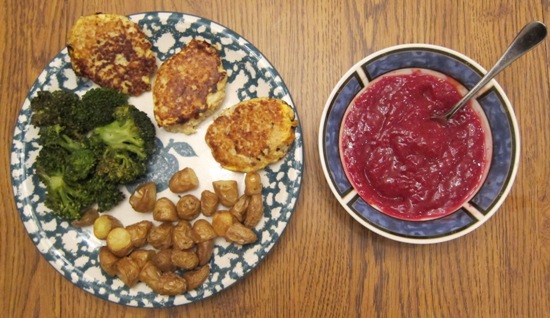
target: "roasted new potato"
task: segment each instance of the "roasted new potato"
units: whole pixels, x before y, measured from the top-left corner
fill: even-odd
[[[223,237],[229,228],[233,223],[238,222],[233,214],[232,214],[228,211],[219,211],[214,214],[212,221],[212,226],[217,235]]]
[[[188,221],[182,220],[176,224],[173,229],[172,239],[173,245],[176,249],[184,250],[192,248],[195,244],[197,239],[196,238],[196,234],[193,232],[192,227]]]
[[[122,227],[122,223],[116,218],[110,215],[100,215],[94,222],[93,230],[94,234],[97,238],[102,240],[106,239],[110,231],[115,228]]]
[[[198,243],[212,239],[213,239],[218,236],[217,235],[214,229],[211,224],[207,221],[203,219],[202,219],[195,221],[192,227],[193,232],[196,234],[195,238],[197,243]]]
[[[143,282],[152,289],[155,290],[158,283],[161,275],[161,271],[154,265],[152,261],[147,261],[143,266],[140,271],[139,276],[139,280]]]
[[[138,249],[140,250],[135,250],[129,254],[129,257],[141,268],[157,254],[154,250],[146,249]]]
[[[173,271],[176,269],[176,265],[173,264],[172,259],[172,249],[166,249],[158,251],[154,256],[153,255],[152,261],[155,266],[162,272],[168,272]]]
[[[209,265],[205,265],[193,271],[188,271],[183,274],[183,278],[185,279],[187,285],[187,289],[190,290],[196,289],[202,285],[208,277],[210,273],[210,269]]]
[[[153,226],[152,221],[144,220],[137,223],[130,225],[126,227],[127,231],[130,233],[131,237],[132,245],[137,248],[146,245],[149,232]]]
[[[184,293],[187,289],[187,284],[185,279],[172,272],[167,272],[161,274],[158,281],[152,289],[156,292],[162,295],[178,295]]]
[[[165,197],[162,197],[156,201],[153,212],[153,219],[158,221],[167,222],[171,222],[178,221],[179,219],[176,208],[176,206],[173,201]]]
[[[218,197],[221,204],[229,208],[233,206],[237,201],[239,197],[238,192],[238,183],[234,180],[219,180],[212,183],[214,191]]]
[[[190,250],[183,250],[173,249],[171,255],[171,261],[173,265],[177,267],[185,270],[189,270],[193,269],[199,265],[199,259],[196,253]]]
[[[147,239],[148,243],[155,248],[160,250],[170,248],[172,244],[172,237],[174,228],[172,224],[168,222],[164,222],[158,226],[153,226],[149,232]]]
[[[101,267],[107,274],[111,276],[115,276],[116,274],[116,270],[115,265],[116,263],[120,258],[109,251],[109,250],[106,246],[102,246],[99,250],[98,257],[99,255],[99,262]]]
[[[262,188],[261,179],[260,175],[256,172],[250,172],[245,175],[245,191],[244,189],[245,194],[249,196],[257,194],[261,194]]]
[[[201,194],[201,212],[206,216],[211,216],[216,212],[219,201],[219,199],[217,195],[213,192],[208,190],[204,190]]]
[[[152,182],[147,182],[138,186],[130,197],[129,202],[132,207],[135,211],[144,213],[153,211],[156,202],[156,198],[157,192],[156,183]]]
[[[228,241],[243,245],[251,243],[256,242],[258,238],[254,231],[249,228],[238,222],[235,222],[228,228],[225,234],[225,237]]]
[[[244,221],[243,222],[244,225],[250,228],[252,228],[256,226],[262,218],[264,214],[264,207],[262,198],[261,194],[255,194],[250,197]]]
[[[236,218],[240,223],[244,220],[246,212],[248,207],[249,201],[249,196],[246,195],[242,195],[237,201],[233,207],[229,210]]]
[[[110,231],[106,239],[106,245],[110,252],[119,257],[122,257],[127,255],[135,248],[132,242],[132,238],[130,232],[126,229],[121,227],[117,227]]]
[[[139,266],[132,258],[128,257],[123,257],[115,264],[116,276],[124,282],[128,287],[132,287],[138,282],[140,271],[141,270]]]
[[[183,220],[187,220],[189,221],[195,219],[200,213],[200,200],[193,195],[188,194],[181,197],[178,201],[176,205],[176,209],[178,217]]]
[[[181,193],[192,190],[198,187],[199,181],[193,169],[187,167],[175,173],[171,178],[169,182],[169,188],[172,192],[177,193]]]
[[[199,266],[201,266],[207,264],[210,260],[212,256],[214,245],[215,239],[211,239],[209,240],[198,243],[197,244],[196,253],[198,257],[199,261]]]

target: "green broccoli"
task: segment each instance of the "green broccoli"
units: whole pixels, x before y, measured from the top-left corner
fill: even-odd
[[[30,105],[32,111],[31,124],[37,127],[49,126],[58,124],[67,127],[74,128],[73,115],[75,109],[80,102],[78,95],[68,91],[58,90],[53,92],[43,91],[39,91],[36,96],[31,100]]]
[[[97,208],[98,212],[102,212],[107,211],[114,207],[121,201],[124,199],[124,195],[119,188],[119,185],[104,178],[96,174],[93,177],[86,181],[85,185],[94,201],[98,206]]]
[[[124,105],[116,108],[113,115],[115,119],[112,123],[94,129],[90,137],[92,145],[96,152],[102,152],[96,170],[98,174],[106,177],[113,182],[126,183],[134,180],[143,175],[146,171],[148,162],[154,150],[155,129],[147,114],[130,105]]]
[[[80,218],[82,211],[93,203],[92,198],[86,187],[79,183],[68,181],[66,177],[66,157],[63,156],[64,150],[57,147],[42,148],[37,158],[36,167],[36,172],[40,180],[46,187],[46,191],[45,205],[56,215],[66,219],[72,220]]]
[[[81,101],[74,111],[74,117],[76,122],[81,126],[84,131],[88,132],[95,128],[109,124],[114,120],[113,113],[116,107],[127,104],[129,96],[116,90],[105,88],[95,88],[86,92],[82,97]]]

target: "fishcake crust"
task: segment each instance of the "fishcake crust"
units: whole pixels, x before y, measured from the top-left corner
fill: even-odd
[[[225,96],[225,88],[227,77],[217,48],[202,40],[192,40],[189,44],[162,64],[157,74],[153,88],[154,110],[155,118],[159,126],[173,132],[183,132],[187,134],[194,133],[197,125],[219,108]]]
[[[208,127],[205,139],[212,152],[213,157],[223,167],[229,170],[241,172],[249,172],[262,169],[269,164],[277,161],[284,157],[295,139],[295,129],[297,123],[293,109],[283,100],[271,98],[257,98],[244,101],[226,110]]]
[[[88,78],[100,86],[112,88],[131,95],[137,96],[151,89],[150,77],[157,69],[155,55],[151,49],[152,45],[138,25],[124,16],[109,14],[97,14],[79,18],[70,33],[67,46],[73,69],[77,75]]]

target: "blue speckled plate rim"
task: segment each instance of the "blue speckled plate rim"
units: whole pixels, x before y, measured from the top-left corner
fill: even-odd
[[[236,39],[243,39],[251,51],[255,51],[261,59],[262,57],[270,67],[270,72],[281,80],[283,89],[290,100],[295,112],[296,119],[299,124],[296,131],[299,132],[300,139],[295,141],[291,151],[296,147],[296,143],[300,143],[301,149],[301,163],[299,167],[297,183],[297,188],[295,192],[295,199],[284,227],[276,237],[273,246],[272,244],[263,257],[259,257],[253,268],[241,275],[235,282],[216,290],[200,299],[182,304],[176,304],[172,301],[159,303],[152,302],[153,306],[136,306],[126,303],[113,301],[106,295],[95,293],[82,286],[71,281],[70,272],[63,272],[54,265],[55,261],[61,257],[55,254],[55,251],[48,250],[44,252],[39,250],[36,242],[32,239],[40,234],[34,234],[29,232],[24,224],[23,224],[27,234],[39,252],[55,270],[71,283],[88,293],[107,301],[130,307],[155,308],[165,308],[179,306],[189,304],[215,295],[226,289],[230,288],[243,279],[262,263],[265,258],[269,255],[285,231],[295,211],[300,195],[302,186],[305,161],[305,154],[301,126],[298,112],[297,112],[293,98],[285,82],[271,62],[260,50],[244,37],[224,25],[206,18],[191,14],[181,12],[169,11],[144,11],[127,15],[127,17],[144,16],[151,14],[177,16],[181,19],[188,18],[193,18],[209,23],[217,25],[222,28],[224,32]],[[27,197],[23,202],[19,201],[16,192],[13,160],[15,156],[23,159],[22,164],[26,162],[24,149],[21,154],[16,154],[14,139],[15,133],[18,128],[16,123],[10,139],[11,146],[10,167],[12,170],[10,181],[11,181],[11,187],[19,216],[22,217],[25,209],[31,206]],[[25,100],[40,87],[40,83],[39,75],[29,89]],[[47,63],[47,68],[54,61],[60,57],[66,55],[66,47],[58,53]],[[26,177],[29,169],[22,167],[21,171]],[[36,214],[32,213],[33,221],[38,224]],[[17,117],[19,119],[22,111],[23,103]],[[16,205],[21,204],[21,208]]]
[[[513,145],[512,151],[513,155],[511,167],[505,183],[506,184],[490,208],[491,210],[480,219],[475,221],[471,224],[441,235],[425,237],[414,237],[391,232],[372,223],[349,206],[355,199],[344,201],[343,199],[352,189],[343,193],[335,187],[334,180],[328,166],[328,156],[325,150],[325,136],[327,132],[327,117],[331,110],[334,100],[348,81],[355,77],[360,78],[356,74],[357,70],[376,60],[395,53],[409,51],[427,51],[442,54],[463,64],[479,75],[486,73],[485,69],[476,62],[459,52],[444,47],[428,44],[413,43],[393,46],[373,53],[353,65],[340,79],[328,98],[321,117],[318,144],[323,172],[331,190],[344,209],[357,221],[364,226],[376,233],[390,239],[406,243],[417,244],[430,244],[448,241],[467,234],[479,227],[495,213],[502,204],[510,191],[517,173],[520,149],[519,131],[516,118],[511,104],[503,90],[495,79],[490,82],[491,88],[478,98],[481,98],[490,92],[495,91],[498,97],[506,108],[506,114],[509,120]],[[361,87],[359,91],[364,88],[363,82],[359,80]],[[372,80],[366,71],[367,80]]]

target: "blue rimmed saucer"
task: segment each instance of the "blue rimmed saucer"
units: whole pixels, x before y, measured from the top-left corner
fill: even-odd
[[[488,220],[498,209],[504,201],[511,188],[517,172],[520,148],[519,133],[516,118],[510,102],[502,89],[495,80],[491,81],[476,98],[488,120],[493,142],[491,165],[485,181],[475,195],[464,206],[448,216],[432,220],[422,221],[410,221],[391,217],[371,206],[359,196],[347,178],[343,168],[340,155],[339,136],[342,120],[348,107],[357,94],[370,82],[382,75],[397,70],[411,68],[422,68],[442,73],[456,80],[468,89],[472,88],[486,72],[479,64],[462,54],[440,46],[421,44],[408,44],[391,47],[377,52],[365,58],[353,66],[340,80],[329,96],[322,115],[319,131],[319,150],[322,165],[326,179],[334,195],[349,214],[365,227],[385,237],[402,242],[421,244],[436,243],[458,238],[474,230]]]

